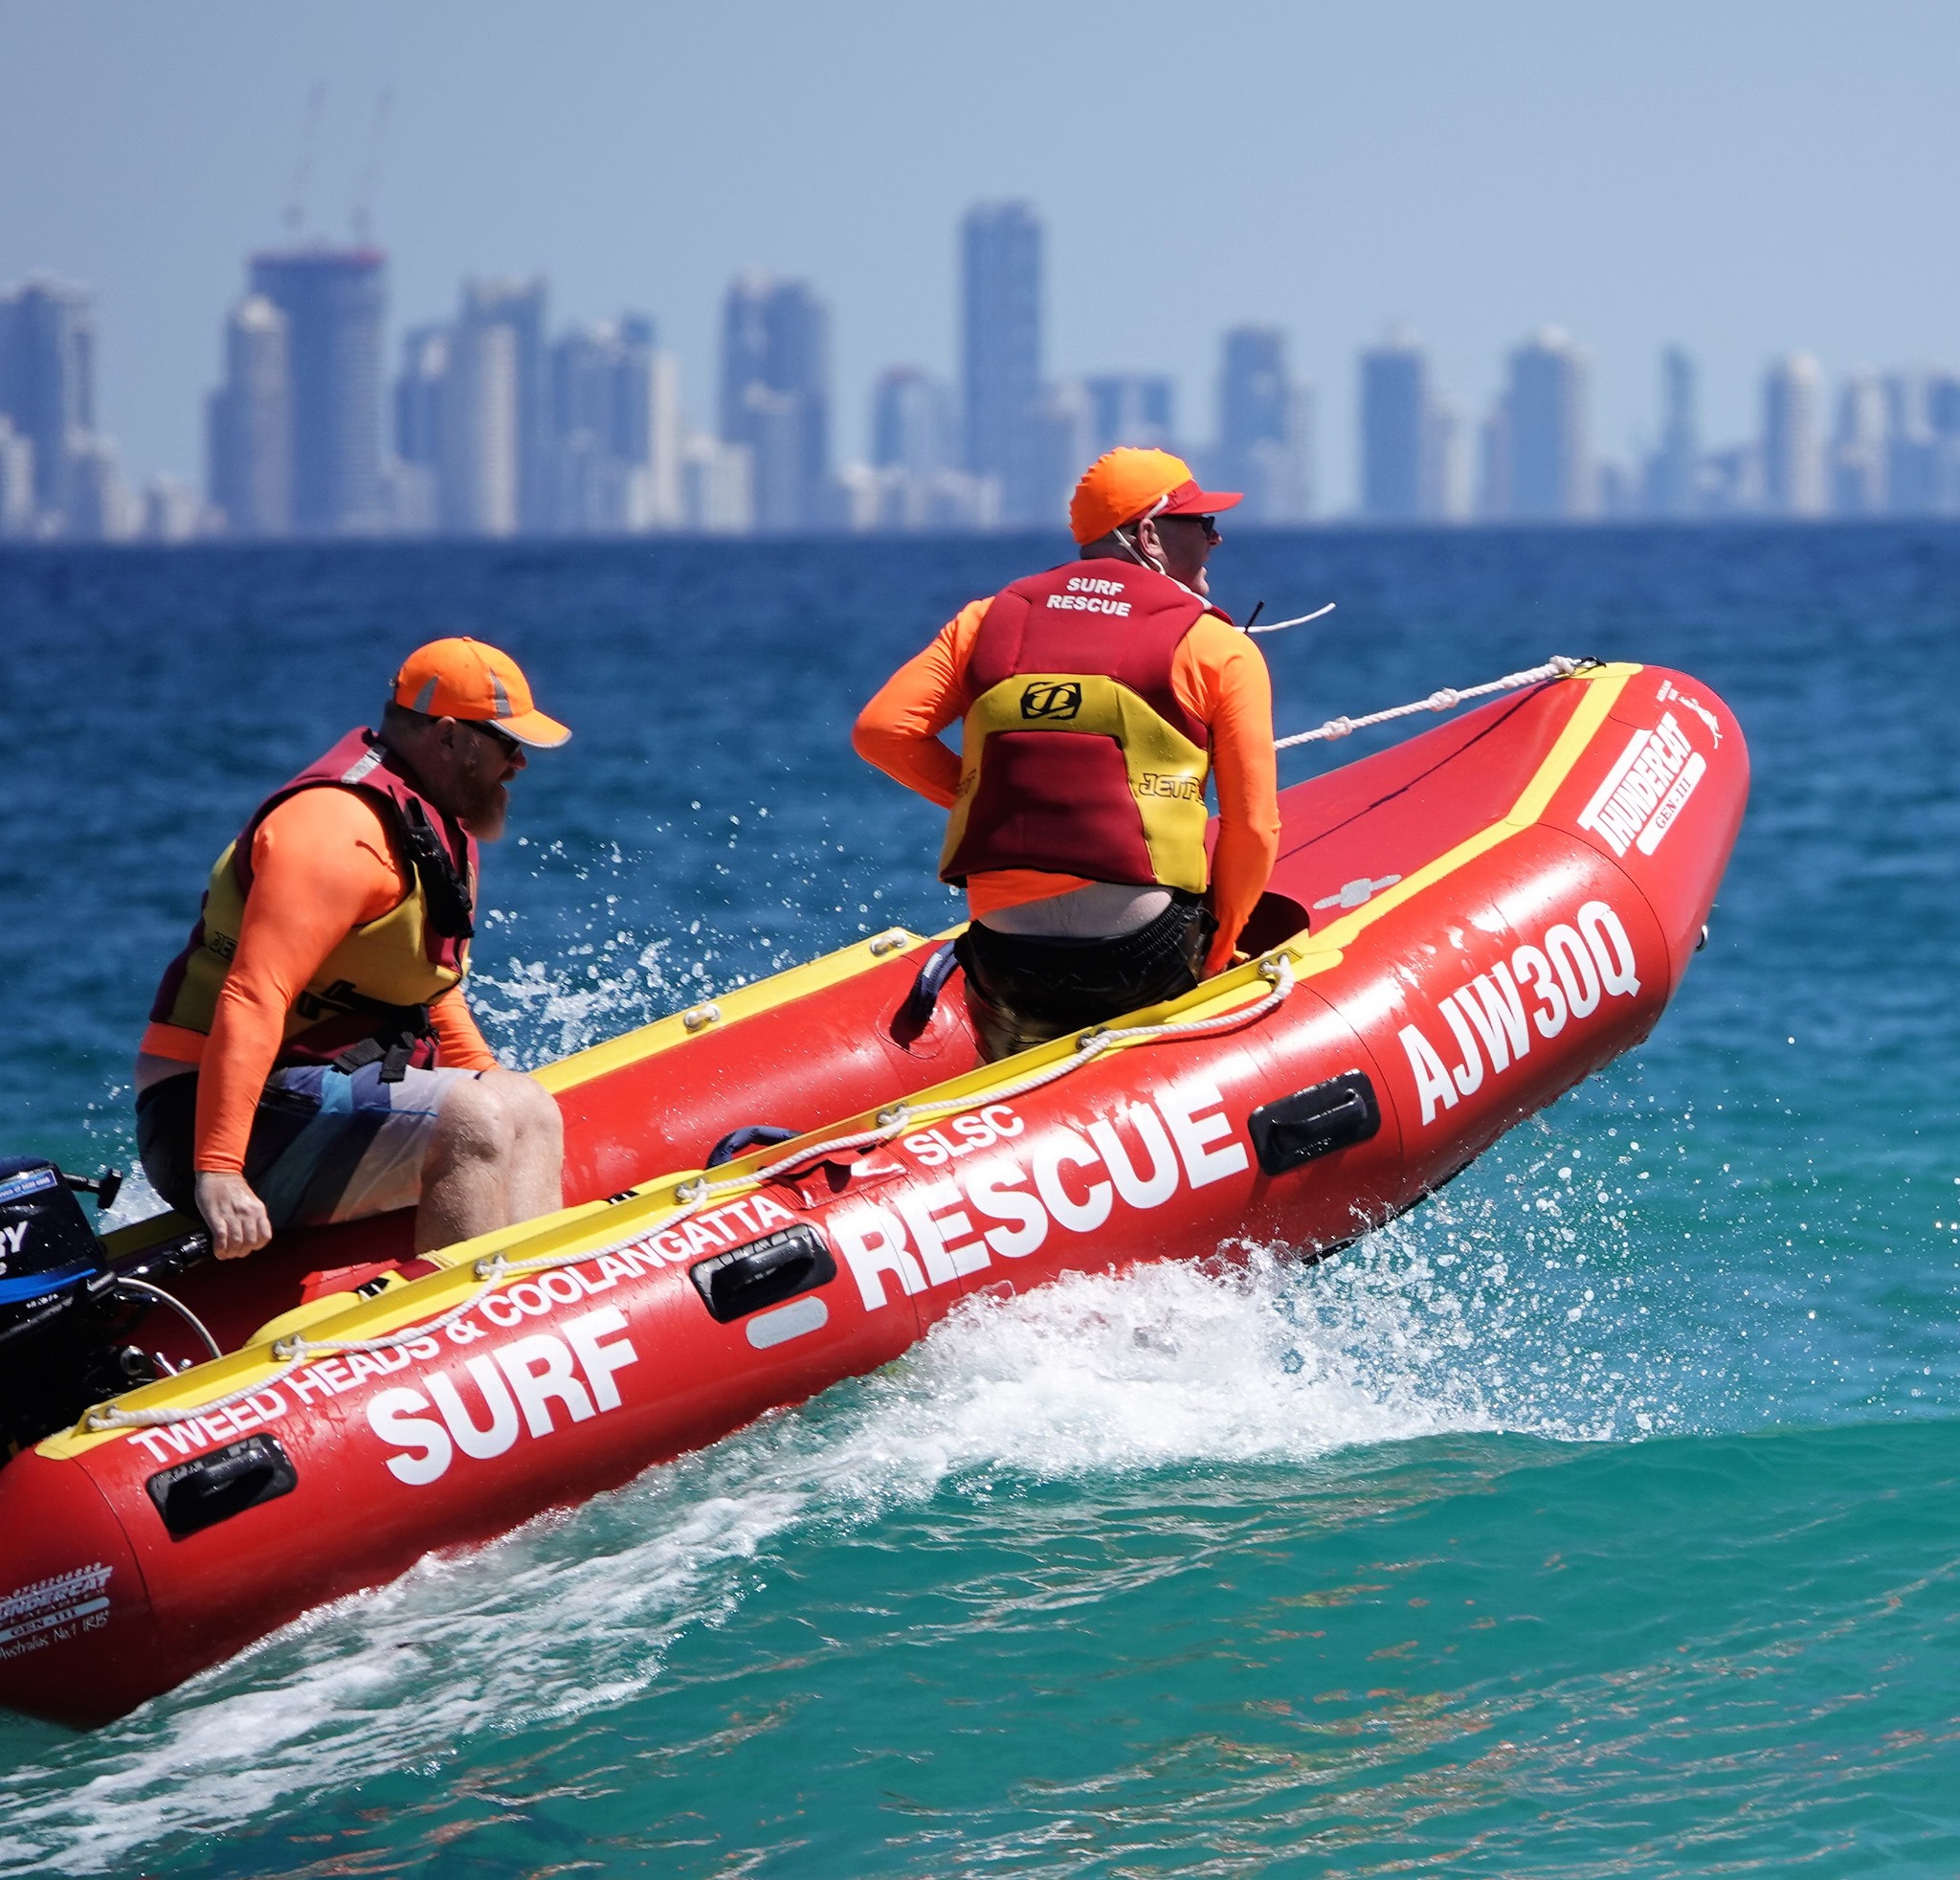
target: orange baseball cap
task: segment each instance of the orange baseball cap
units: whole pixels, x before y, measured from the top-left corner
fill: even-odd
[[[1070,524],[1077,544],[1085,545],[1132,521],[1162,514],[1210,514],[1229,508],[1242,500],[1242,493],[1206,491],[1198,485],[1187,462],[1163,450],[1120,447],[1101,456],[1080,478],[1070,503]]]
[[[499,649],[467,638],[448,638],[425,644],[411,654],[392,682],[394,703],[426,715],[489,724],[526,746],[554,749],[569,739],[570,728],[535,708],[530,686],[518,663]]]

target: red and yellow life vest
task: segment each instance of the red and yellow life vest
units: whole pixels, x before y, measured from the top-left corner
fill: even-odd
[[[164,974],[150,1016],[152,1020],[209,1034],[236,946],[252,884],[252,843],[261,822],[279,804],[303,790],[328,787],[353,790],[378,807],[408,886],[401,901],[384,916],[352,929],[333,950],[287,1013],[279,1063],[327,1061],[368,1039],[394,1043],[410,1033],[426,1039],[407,1061],[433,1061],[424,1007],[463,979],[467,970],[477,863],[476,842],[411,783],[369,731],[357,728],[264,800],[212,867],[198,920],[187,945]]]
[[[962,774],[942,857],[941,879],[962,885],[972,873],[1032,868],[1103,882],[1203,891],[1207,884],[1205,784],[1209,770],[1209,730],[1173,694],[1169,676],[1178,646],[1210,607],[1180,584],[1148,569],[1101,557],[1014,582],[992,599],[977,631],[965,674],[972,704],[964,719]]]

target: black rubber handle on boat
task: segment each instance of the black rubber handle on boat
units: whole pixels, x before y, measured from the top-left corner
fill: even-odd
[[[831,1282],[836,1276],[836,1264],[823,1236],[810,1223],[799,1223],[694,1265],[690,1273],[713,1318],[727,1323]]]
[[[146,1485],[149,1496],[172,1539],[178,1541],[250,1509],[291,1492],[297,1485],[297,1472],[286,1451],[275,1437],[254,1436],[188,1463],[174,1465],[150,1476]]]
[[[1365,1071],[1354,1069],[1254,1109],[1247,1121],[1261,1172],[1269,1176],[1280,1175],[1317,1158],[1371,1139],[1381,1129],[1381,1113],[1372,1084]]]

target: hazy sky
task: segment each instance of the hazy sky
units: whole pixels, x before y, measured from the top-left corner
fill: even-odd
[[[1951,0],[1674,0],[1307,4],[931,4],[439,0],[0,0],[0,284],[50,269],[97,290],[102,417],[134,472],[201,476],[200,407],[248,249],[277,240],[314,82],[326,88],[309,200],[310,227],[344,236],[380,92],[393,92],[372,217],[390,257],[394,327],[448,313],[464,274],[548,274],[556,324],[647,308],[679,354],[691,414],[710,418],[716,305],[731,272],[749,264],[810,277],[833,303],[841,446],[861,450],[869,383],[890,362],[953,367],[955,220],[975,198],[1028,196],[1049,229],[1048,369],[1152,369],[1177,374],[1187,436],[1210,434],[1218,331],[1245,319],[1283,325],[1319,396],[1323,496],[1342,506],[1352,487],[1354,349],[1399,319],[1434,347],[1444,386],[1481,415],[1509,344],[1546,322],[1565,325],[1596,356],[1595,439],[1615,454],[1653,431],[1659,346],[1680,338],[1703,359],[1708,428],[1718,438],[1753,427],[1756,378],[1771,353],[1807,347],[1834,375],[1856,365],[1960,360],[1960,257],[1952,197],[1960,172],[1960,7]]]

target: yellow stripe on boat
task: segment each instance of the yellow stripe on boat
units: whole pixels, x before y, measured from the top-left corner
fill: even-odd
[[[530,1074],[554,1095],[670,1050],[712,1029],[762,1014],[842,983],[928,943],[924,937],[895,927],[839,950],[752,983],[539,1067]],[[181,1214],[167,1212],[121,1228],[102,1238],[110,1259],[121,1259],[200,1225]]]
[[[1376,921],[1540,820],[1640,664],[1616,663],[1579,671],[1567,681],[1588,687],[1566,726],[1507,815],[1317,933],[1303,933],[1164,1004],[1126,1016],[1126,1023],[1150,1024],[1220,1016],[1271,991],[1259,965],[1285,952],[1302,979],[1339,966],[1345,949]],[[475,1264],[496,1253],[515,1262],[589,1250],[592,1255],[657,1231],[681,1208],[676,1190],[701,1172],[683,1169],[642,1184],[622,1200],[590,1202],[536,1221],[508,1226],[424,1256],[443,1268],[307,1325],[310,1341],[373,1339],[442,1315],[481,1286]],[[724,1021],[760,1013],[849,978],[896,954],[929,943],[902,929],[894,929],[715,999]],[[284,1369],[262,1341],[115,1399],[121,1409],[189,1409]],[[535,1073],[552,1088],[565,1088],[695,1037],[679,1013]],[[1033,1072],[1076,1053],[1075,1034],[924,1089],[905,1101],[918,1108],[962,1098],[977,1108]],[[757,1150],[716,1170],[716,1181],[738,1179],[798,1153],[792,1142]],[[71,1458],[127,1432],[70,1430],[36,1445],[50,1457]],[[877,1127],[876,1110],[834,1121],[797,1140],[812,1144]],[[500,1281],[500,1287],[531,1277],[520,1270]]]

